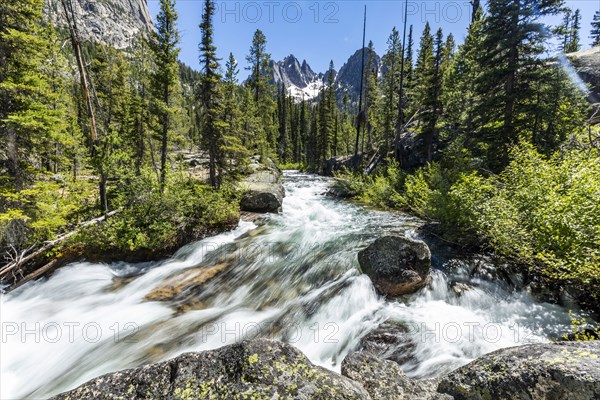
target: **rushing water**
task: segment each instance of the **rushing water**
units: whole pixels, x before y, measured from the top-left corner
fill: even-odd
[[[387,232],[413,236],[420,221],[404,214],[373,211],[324,196],[330,180],[289,171],[286,177],[283,213],[270,216],[264,226],[242,221],[234,231],[185,246],[171,259],[160,262],[131,265],[75,263],[58,271],[50,279],[30,283],[0,299],[2,323],[0,398],[43,398],[74,387],[101,374],[173,357],[183,352],[215,348],[249,337],[264,336],[285,340],[299,348],[315,363],[337,371],[345,355],[357,345],[361,337],[387,319],[402,321],[409,327],[409,334],[416,346],[413,358],[402,367],[412,377],[429,377],[448,371],[492,350],[521,343],[544,341],[569,329],[570,319],[567,311],[559,306],[536,302],[533,298],[483,274],[470,274],[474,262],[456,257],[436,257],[431,286],[401,300],[386,300],[376,293],[369,279],[358,271],[357,252],[375,238]],[[228,268],[209,282],[168,302],[148,301],[144,297],[167,280],[190,269],[206,268],[226,263]],[[460,295],[451,289],[451,282],[467,282],[470,288]]]

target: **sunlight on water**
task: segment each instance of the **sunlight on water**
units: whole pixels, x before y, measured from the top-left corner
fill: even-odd
[[[331,181],[325,178],[288,171],[285,185],[287,194],[281,214],[270,216],[263,227],[242,221],[236,230],[183,247],[170,261],[132,265],[121,263],[111,265],[77,263],[61,269],[48,280],[30,283],[2,298],[0,303],[3,327],[1,398],[46,397],[74,387],[100,374],[173,357],[184,352],[212,349],[247,338],[263,336],[284,340],[298,347],[315,363],[337,371],[345,355],[358,345],[360,338],[389,318],[404,322],[415,347],[413,356],[403,367],[411,377],[433,376],[463,365],[481,354],[515,344],[539,341],[568,329],[569,319],[567,311],[555,305],[537,303],[526,293],[515,292],[493,281],[470,278],[471,289],[459,295],[448,288],[451,281],[465,276],[465,270],[434,271],[431,285],[417,294],[398,300],[386,300],[376,293],[369,279],[358,271],[357,252],[376,237],[384,233],[413,234],[420,221],[406,215],[369,210],[324,196]],[[145,296],[174,276],[224,263],[226,270],[198,288],[181,293],[173,302],[146,301]]]

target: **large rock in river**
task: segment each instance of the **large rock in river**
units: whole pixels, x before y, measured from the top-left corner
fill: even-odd
[[[442,378],[437,391],[451,395],[457,400],[501,400],[505,399],[518,400],[556,400],[560,399],[579,400],[600,399],[600,341],[591,341],[587,342],[564,342],[552,344],[536,344],[502,349],[484,356]]]
[[[245,191],[240,204],[240,208],[242,211],[262,213],[269,212],[277,212],[281,211],[283,200],[285,193],[282,183],[281,173],[275,168],[270,169],[258,170],[245,178],[241,184],[241,188]]]
[[[429,280],[429,273],[431,265],[431,254],[429,248],[424,242],[397,236],[386,236],[378,239],[358,254],[358,260],[362,271],[370,277],[375,287],[384,294],[390,296],[398,296],[414,292],[427,284]]]
[[[71,391],[55,396],[55,400],[80,399],[261,399],[321,399],[325,400],[338,399],[370,399],[368,393],[357,383],[335,373],[314,365],[298,350],[291,345],[265,339],[243,342],[218,349],[199,353],[188,353],[171,360],[142,367],[108,374],[92,380]]]

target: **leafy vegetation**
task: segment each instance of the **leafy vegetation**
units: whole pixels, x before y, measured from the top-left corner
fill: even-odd
[[[76,246],[89,255],[94,254],[101,259],[106,259],[107,255],[113,259],[135,259],[142,260],[168,254],[184,244],[235,226],[239,219],[238,192],[231,187],[224,186],[219,190],[186,176],[172,174],[163,194],[156,185],[151,185],[152,176],[142,177],[133,183],[131,195],[126,198],[127,203],[123,205],[122,211],[102,224],[89,227],[77,235],[74,240]]]
[[[294,101],[285,87],[272,84],[267,36],[259,29],[254,33],[247,56],[249,79],[240,85],[238,63],[232,53],[221,66],[214,43],[214,1],[206,1],[201,23],[199,72],[179,63],[176,1],[161,0],[156,32],[146,34],[124,52],[96,44],[84,45],[71,30],[71,46],[62,46],[53,27],[42,15],[42,0],[17,0],[0,4],[0,159],[0,245],[8,261],[20,258],[39,245],[111,211],[119,211],[101,225],[87,226],[69,239],[69,247],[88,254],[138,255],[149,257],[167,252],[186,242],[232,225],[238,217],[238,197],[233,184],[245,171],[250,155],[268,156],[286,168],[319,171],[353,153],[357,142],[368,173],[361,174],[354,159],[353,170],[338,181],[344,191],[365,203],[384,208],[404,209],[442,225],[446,238],[468,246],[483,244],[498,253],[516,260],[547,279],[580,288],[600,287],[600,161],[593,129],[587,132],[588,103],[561,67],[557,55],[548,55],[547,43],[557,39],[563,52],[580,50],[580,12],[564,8],[561,0],[532,1],[488,0],[485,10],[476,5],[464,42],[457,48],[454,38],[427,23],[419,41],[413,39],[413,29],[391,30],[381,68],[376,63],[373,41],[366,50],[363,93],[358,101],[336,91],[333,61],[325,78],[326,84],[314,101]],[[543,21],[560,14],[563,18],[557,27],[546,26]],[[599,43],[597,14],[590,33],[595,44]],[[194,166],[186,157],[195,152]]]

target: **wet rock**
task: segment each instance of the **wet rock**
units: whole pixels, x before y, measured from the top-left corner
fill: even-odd
[[[278,399],[370,399],[368,392],[357,383],[335,373],[314,365],[299,351],[290,345],[266,339],[258,339],[228,346],[219,349],[198,353],[187,353],[168,361],[108,374],[92,380],[71,391],[55,396],[55,400],[78,399]]]
[[[342,375],[351,379],[361,384],[367,391],[372,399],[401,400],[407,399],[422,400],[451,400],[451,397],[437,392],[437,380],[413,380],[409,379],[395,362],[379,358],[374,355],[367,352],[355,352],[350,354],[343,360],[341,368]]]
[[[415,292],[429,282],[429,272],[431,265],[431,254],[428,247],[424,242],[398,236],[386,236],[378,239],[358,254],[358,261],[363,272],[370,277],[375,287],[382,293],[389,296],[398,296]]]
[[[245,178],[241,184],[241,189],[245,191],[240,204],[241,211],[260,213],[273,212],[277,212],[281,211],[283,200],[285,193],[282,183],[281,172],[274,168],[267,168],[269,169],[258,170]]]
[[[600,341],[588,342],[566,342],[550,344],[534,344],[504,349],[488,354],[453,372],[441,380],[437,391],[451,395],[457,400],[493,399],[536,400],[552,399],[589,400],[600,398]]]
[[[380,358],[393,361],[400,365],[405,363],[413,356],[416,346],[408,334],[409,330],[405,325],[398,321],[388,320],[377,327],[362,338],[359,344],[359,350],[373,354]]]
[[[178,295],[184,291],[190,291],[206,283],[228,268],[230,264],[224,262],[208,267],[192,268],[174,276],[161,285],[157,287],[147,294],[144,299],[148,301],[168,301],[172,300]]]
[[[467,292],[473,289],[473,287],[470,283],[454,281],[449,284],[451,290],[455,295],[459,297],[466,293]]]
[[[240,218],[242,221],[255,223],[257,226],[261,226],[265,224],[266,220],[264,214],[260,213],[243,211],[240,214]]]

